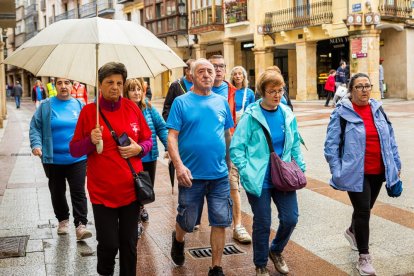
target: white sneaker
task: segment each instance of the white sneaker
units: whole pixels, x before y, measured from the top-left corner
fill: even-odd
[[[64,235],[68,234],[69,230],[69,221],[68,219],[66,220],[60,221],[58,226],[57,233],[59,235]]]
[[[76,234],[77,240],[81,240],[86,239],[92,237],[92,232],[86,229],[86,226],[80,223],[76,229]]]
[[[376,275],[376,272],[372,264],[372,259],[370,255],[368,254],[360,254],[359,257],[356,267],[361,275]]]
[[[252,242],[252,238],[243,226],[237,226],[239,227],[235,227],[233,231],[233,239],[234,239],[243,244],[248,244]]]

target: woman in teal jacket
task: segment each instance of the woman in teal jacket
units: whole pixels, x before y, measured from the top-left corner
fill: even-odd
[[[143,88],[143,83],[138,79],[128,79],[125,84],[123,96],[135,102],[141,110],[152,133],[152,137],[153,145],[152,149],[142,160],[144,171],[148,171],[153,185],[154,186],[155,177],[157,160],[159,153],[158,149],[157,136],[161,141],[165,147],[165,151],[167,151],[167,141],[168,131],[164,120],[156,109],[152,108],[151,104],[145,96]],[[141,212],[141,221],[147,222],[149,218],[146,208],[142,207]]]
[[[283,274],[287,274],[289,269],[281,254],[289,240],[298,220],[298,206],[296,192],[281,192],[276,190],[271,183],[270,170],[270,153],[266,138],[261,126],[263,125],[271,135],[275,152],[285,161],[290,161],[293,157],[304,172],[305,166],[300,148],[300,137],[297,127],[296,119],[289,107],[280,103],[284,92],[283,88],[285,84],[281,74],[273,70],[267,70],[258,78],[257,89],[262,98],[249,106],[241,118],[233,136],[230,148],[230,158],[239,171],[241,182],[245,190],[253,212],[253,240],[254,260],[257,275],[269,275],[266,267],[269,256],[278,271]],[[271,222],[271,200],[275,203],[279,213],[279,225],[276,236],[269,247],[269,241]]]

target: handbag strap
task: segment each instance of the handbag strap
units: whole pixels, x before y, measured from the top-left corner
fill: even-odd
[[[246,99],[247,89],[247,85],[244,90],[244,92],[242,102],[242,109],[240,109],[244,112],[245,105]]]
[[[112,137],[115,141],[118,146],[119,144],[119,142],[118,137],[116,133],[111,126],[111,125],[107,119],[104,115],[101,109],[99,107],[99,112],[102,118],[110,131]],[[127,159],[125,159],[131,171],[131,172],[134,177],[138,175],[137,174],[132,165],[128,157]]]
[[[270,153],[273,153],[274,151],[274,149],[270,135],[268,131],[263,124],[260,124],[262,128],[266,138],[267,143],[269,147]]]

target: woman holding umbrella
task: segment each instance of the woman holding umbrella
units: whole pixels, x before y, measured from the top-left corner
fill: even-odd
[[[142,158],[142,161],[144,170],[148,172],[150,176],[153,187],[154,185],[157,161],[159,155],[157,139],[157,135],[163,144],[166,151],[167,151],[167,142],[168,131],[164,120],[156,109],[152,107],[150,101],[145,96],[143,86],[144,88],[143,82],[136,78],[127,80],[124,87],[123,96],[135,102],[141,110],[152,133],[153,148],[149,154]],[[146,222],[149,220],[149,216],[144,206],[141,206],[140,218],[142,222]],[[142,232],[142,227],[141,222],[138,228],[139,238]],[[166,157],[168,157],[168,153],[166,152]]]
[[[128,73],[123,63],[109,62],[101,67],[98,72],[98,82],[102,96],[98,99],[100,108],[99,124],[102,127],[96,127],[96,104],[92,103],[85,106],[80,114],[73,139],[70,144],[70,151],[73,156],[79,156],[87,154],[87,168],[88,190],[92,204],[94,215],[97,239],[97,255],[98,259],[97,272],[101,275],[113,275],[116,256],[119,250],[120,275],[136,275],[137,251],[137,229],[139,204],[136,197],[132,173],[125,159],[129,159],[137,173],[143,170],[141,158],[149,152],[152,147],[151,132],[142,113],[134,103],[120,96]],[[115,140],[110,131],[108,124],[103,120],[104,116],[116,133],[116,137],[127,137],[126,141],[119,146],[120,139]],[[102,139],[105,145],[100,155],[95,150],[95,145],[99,144]]]

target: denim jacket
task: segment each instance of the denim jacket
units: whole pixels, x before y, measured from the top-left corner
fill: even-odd
[[[270,134],[269,127],[261,110],[260,103],[263,100],[261,99],[249,105],[239,121],[231,141],[230,150],[230,158],[234,165],[238,168],[241,181],[241,183],[246,191],[251,194],[260,197],[267,168],[270,158],[270,151],[261,125],[264,125]],[[296,119],[290,108],[286,105],[280,104],[277,108],[281,108],[285,121],[285,141],[281,160],[290,162],[292,156],[304,172],[306,168],[300,148],[300,136],[297,127]]]
[[[325,158],[329,164],[332,177],[329,184],[334,188],[339,190],[355,192],[363,192],[364,170],[364,164],[366,141],[365,127],[362,119],[354,110],[350,99],[344,99],[336,108],[331,115],[330,121],[327,129],[327,133],[324,150]],[[375,125],[379,136],[382,158],[385,168],[386,186],[390,187],[396,184],[399,180],[398,173],[401,169],[401,163],[394,135],[393,127],[386,119],[379,109],[382,104],[371,98],[369,102],[372,112]],[[341,136],[340,116],[347,121],[343,137],[344,141],[342,148],[343,154],[339,152]]]

